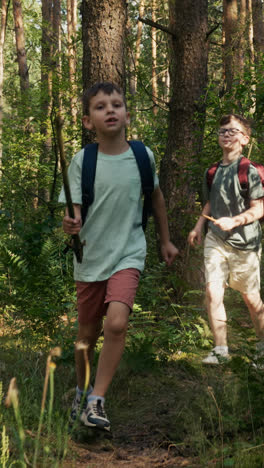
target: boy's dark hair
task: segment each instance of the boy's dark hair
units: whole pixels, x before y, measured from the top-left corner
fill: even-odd
[[[123,99],[126,107],[126,101],[125,96],[123,91],[119,86],[114,83],[110,82],[97,82],[91,87],[86,90],[83,95],[83,103],[84,109],[86,114],[89,114],[90,100],[95,96],[101,91],[105,94],[110,95],[115,91],[122,96]]]
[[[250,136],[251,134],[251,125],[249,120],[238,114],[229,114],[222,116],[222,118],[220,120],[220,126],[222,126],[228,124],[232,119],[236,119],[241,125],[245,131],[246,135]]]

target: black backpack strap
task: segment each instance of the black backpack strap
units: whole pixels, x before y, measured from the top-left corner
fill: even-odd
[[[133,140],[128,142],[131,147],[135,157],[138,167],[140,174],[142,187],[142,191],[144,196],[143,212],[142,219],[142,227],[145,232],[148,216],[152,215],[152,194],[154,189],[154,185],[153,174],[149,157],[145,145],[140,141]]]
[[[92,144],[85,145],[84,152],[83,162],[82,169],[82,178],[81,182],[82,194],[82,206],[81,210],[82,220],[82,225],[84,225],[89,206],[93,203],[94,197],[94,185],[96,170],[98,147],[97,142]]]

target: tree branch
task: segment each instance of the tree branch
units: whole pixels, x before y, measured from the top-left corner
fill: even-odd
[[[177,37],[175,33],[166,27],[149,19],[145,19],[141,17],[138,17],[138,21],[139,21],[150,26],[160,30],[166,33],[171,35],[175,38]]]
[[[220,26],[220,23],[216,23],[215,26],[213,26],[211,30],[207,32],[206,36],[207,40],[213,32]]]
[[[68,178],[67,171],[66,159],[64,149],[64,144],[62,134],[62,129],[63,123],[61,118],[58,113],[55,120],[55,125],[57,136],[57,140],[60,158],[63,179],[63,183],[66,201],[69,215],[71,218],[75,218],[74,209],[72,201],[69,182]],[[78,263],[82,263],[83,253],[83,247],[84,243],[82,243],[78,234],[74,234],[72,237],[72,243],[67,244],[74,252]]]

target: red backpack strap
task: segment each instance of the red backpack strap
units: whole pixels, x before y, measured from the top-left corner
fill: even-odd
[[[257,169],[262,185],[264,190],[264,166],[262,164],[254,162],[251,161],[251,164]]]
[[[206,174],[206,178],[209,191],[210,191],[212,185],[213,179],[218,168],[220,163],[220,161],[216,163],[215,163],[211,166],[208,169]]]
[[[248,173],[250,164],[252,164],[252,162],[248,159],[245,157],[243,155],[239,162],[238,171],[238,176],[241,188],[244,189],[248,189]]]

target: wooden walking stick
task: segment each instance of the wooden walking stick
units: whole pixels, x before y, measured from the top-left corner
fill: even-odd
[[[204,214],[202,214],[203,217],[213,222],[215,221],[215,218],[209,216]]]
[[[64,145],[62,133],[62,129],[63,123],[60,115],[57,115],[55,121],[57,139],[59,150],[60,160],[62,172],[63,179],[63,183],[67,206],[69,215],[71,218],[75,218],[74,210],[71,196],[69,182],[67,172],[67,166],[64,149]],[[83,253],[83,247],[84,243],[82,243],[78,234],[73,234],[71,243],[67,242],[68,247],[72,249],[76,257],[78,263],[82,263]]]

